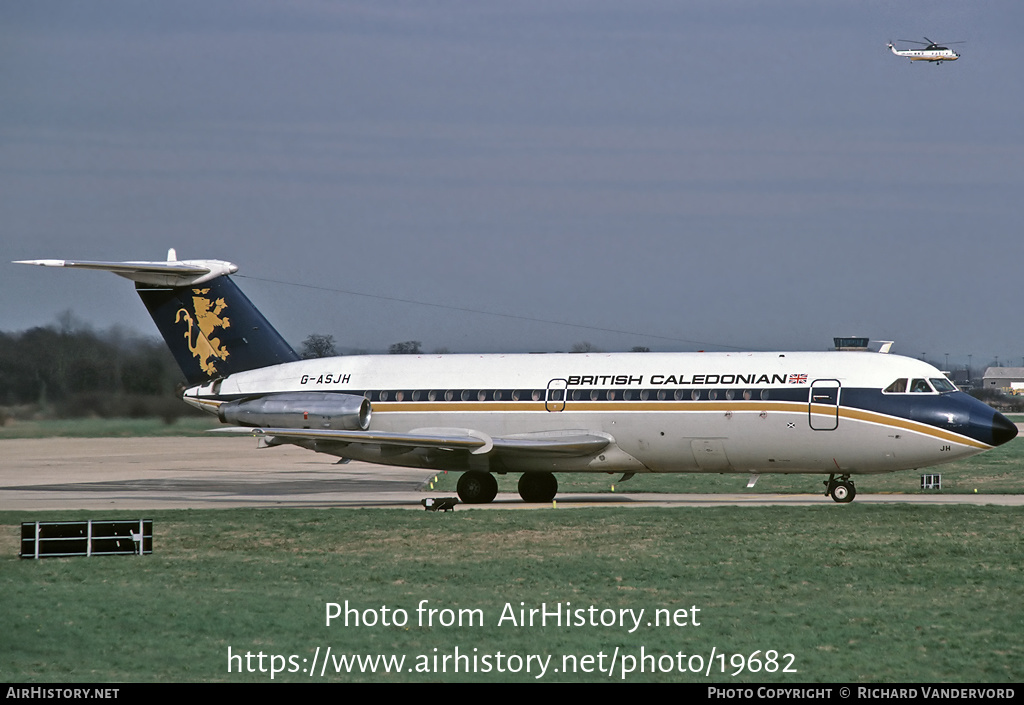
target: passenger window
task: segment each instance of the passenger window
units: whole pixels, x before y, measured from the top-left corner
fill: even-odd
[[[885,389],[884,392],[889,393],[905,393],[907,390],[907,378],[902,378],[896,380]]]

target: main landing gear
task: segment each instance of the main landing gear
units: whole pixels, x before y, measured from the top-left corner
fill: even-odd
[[[494,500],[497,492],[497,481],[491,473],[482,471],[467,471],[461,476],[457,485],[457,491],[461,501],[467,504],[485,504]],[[551,472],[525,472],[521,477],[518,484],[519,493],[524,501],[534,503],[545,503],[553,500],[557,492],[558,487],[556,477]]]
[[[856,489],[848,474],[842,475],[839,481],[835,480],[835,474],[831,474],[828,481],[822,481],[826,488],[825,496],[831,496],[834,501],[838,503],[849,503],[856,497]]]
[[[457,491],[462,502],[469,504],[484,504],[492,502],[497,493],[497,482],[492,474],[482,471],[467,471],[461,476],[457,485]]]
[[[519,478],[518,489],[522,499],[526,502],[546,503],[552,501],[556,495],[558,486],[555,476],[549,472],[526,472]]]

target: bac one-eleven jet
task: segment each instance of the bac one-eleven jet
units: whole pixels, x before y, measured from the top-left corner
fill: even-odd
[[[165,262],[104,262],[30,259],[23,264],[104,270],[131,279],[190,384],[182,399],[232,425],[223,431],[257,435],[269,446],[292,444],[337,457],[390,465],[462,472],[457,492],[464,503],[490,503],[498,492],[495,474],[520,473],[519,493],[527,502],[549,502],[557,494],[557,472],[621,473],[624,480],[638,473],[743,473],[755,478],[762,473],[819,473],[827,475],[826,494],[838,502],[850,502],[856,494],[851,476],[920,468],[964,458],[1010,441],[1018,434],[1015,425],[993,409],[957,389],[935,368],[919,360],[889,354],[854,352],[548,354],[537,355],[372,355],[301,359],[230,279],[238,266],[218,260],[178,260],[173,249]]]

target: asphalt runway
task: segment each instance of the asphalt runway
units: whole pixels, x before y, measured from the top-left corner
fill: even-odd
[[[421,499],[455,494],[424,491],[434,474],[421,470],[385,467],[359,462],[338,465],[335,459],[291,446],[258,449],[254,438],[170,438],[46,439],[0,440],[0,510],[163,509],[281,506],[304,507],[387,507],[421,509]],[[557,508],[605,506],[696,506],[833,505],[832,499],[816,494],[601,494],[559,494]],[[857,495],[856,503],[990,504],[1024,505],[1024,495]],[[475,505],[473,509],[544,509],[553,505],[523,503],[517,494],[500,494],[492,505]]]

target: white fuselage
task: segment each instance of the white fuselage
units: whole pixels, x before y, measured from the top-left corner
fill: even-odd
[[[503,460],[502,470],[637,472],[877,473],[928,466],[969,456],[993,445],[971,429],[993,410],[958,391],[883,393],[896,379],[944,380],[939,370],[919,360],[875,353],[781,353],[669,353],[359,356],[312,359],[244,372],[186,391],[185,400],[212,411],[223,401],[289,392],[327,392],[367,396],[372,405],[371,430],[405,433],[427,429],[464,429],[496,438],[577,430],[605,435],[613,442],[604,450],[586,457],[515,456]],[[313,449],[346,457],[394,465],[443,466],[445,456],[434,453],[429,459],[385,447],[353,445],[331,447],[322,444]]]
[[[948,48],[936,49],[914,50],[899,50],[890,44],[889,46],[893,54],[915,61],[939,62],[948,61],[954,61],[959,58],[959,54]]]

